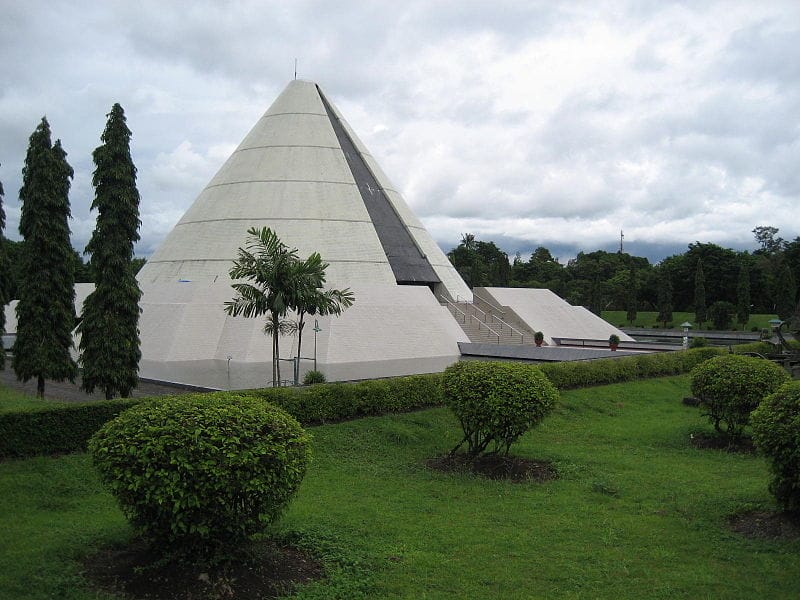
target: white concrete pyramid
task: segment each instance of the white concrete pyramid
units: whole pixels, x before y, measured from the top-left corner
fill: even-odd
[[[143,284],[183,280],[208,281],[225,277],[249,227],[271,227],[288,246],[297,248],[303,257],[317,250],[330,265],[327,281],[336,286],[350,286],[362,283],[396,284],[400,280],[434,284],[435,291],[453,297],[470,298],[470,290],[344,119],[313,82],[293,80],[236,149],[145,265],[138,278]]]
[[[230,318],[223,311],[223,303],[234,295],[227,275],[238,248],[245,244],[249,227],[271,227],[288,246],[298,248],[301,258],[317,250],[328,264],[327,283],[333,287],[354,289],[357,303],[340,317],[320,319],[317,353],[318,368],[331,380],[356,379],[438,371],[459,358],[458,342],[467,338],[435,296],[472,299],[470,290],[335,107],[312,81],[292,81],[231,155],[137,276],[144,292],[140,324],[143,355],[139,370],[142,377],[223,389],[264,386],[270,375],[271,348],[260,319]],[[289,358],[294,352],[292,340],[284,339],[280,357]],[[313,337],[305,334],[302,355],[309,358]],[[311,368],[312,362],[303,360],[303,371]]]

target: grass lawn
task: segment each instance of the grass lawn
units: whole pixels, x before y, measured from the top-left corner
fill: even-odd
[[[626,311],[602,311],[601,316],[604,320],[616,327],[630,327]],[[656,321],[658,311],[639,311],[633,327],[640,327],[651,328],[655,326],[661,327],[662,323]],[[754,326],[759,329],[770,329],[769,320],[777,318],[775,314],[756,314],[750,315],[750,319],[743,331],[750,332]],[[673,312],[671,323],[673,328],[679,329],[680,324],[687,321],[694,324],[695,316],[694,312]],[[713,329],[713,324],[709,321],[703,324],[703,330]],[[730,330],[742,330],[741,324],[734,322]]]
[[[688,391],[688,377],[683,376],[565,392],[555,413],[512,449],[521,456],[554,461],[561,478],[547,483],[513,483],[486,480],[467,474],[446,474],[427,470],[425,460],[450,449],[460,438],[455,420],[444,408],[315,427],[315,460],[298,494],[278,528],[319,542],[339,561],[328,580],[302,588],[299,598],[743,598],[800,598],[800,540],[749,540],[727,529],[729,515],[751,508],[772,508],[766,464],[760,457],[694,449],[688,440],[691,431],[708,428],[697,410],[679,402]],[[86,454],[0,462],[0,598],[105,598],[87,589],[79,574],[79,560],[100,545],[125,541],[130,531],[110,496],[99,487]]]

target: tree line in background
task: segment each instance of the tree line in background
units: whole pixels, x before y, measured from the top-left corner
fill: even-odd
[[[85,252],[91,256],[87,265],[71,245],[68,221],[71,217],[69,195],[73,172],[60,141],[52,143],[50,125],[44,117],[30,137],[22,175],[20,229],[23,242],[13,242],[3,238],[2,187],[0,194],[0,293],[3,305],[16,298],[17,331],[13,349],[13,369],[21,381],[37,380],[37,395],[44,396],[45,379],[75,381],[79,364],[82,369],[81,387],[89,393],[100,388],[108,399],[118,394],[126,398],[136,386],[140,353],[138,327],[140,289],[134,275],[143,262],[133,258],[133,245],[139,238],[139,195],[136,185],[136,170],[130,154],[130,132],[121,105],[115,104],[110,112],[100,145],[93,153],[95,168],[93,179],[95,195],[91,208],[98,213],[95,229]],[[75,315],[75,281],[95,283],[95,289],[84,301],[81,315]],[[78,362],[72,358],[73,331],[76,327],[81,335]]]
[[[800,277],[800,236],[789,242],[777,236],[778,227],[759,226],[752,230],[758,247],[752,251],[737,251],[714,244],[697,242],[690,244],[686,252],[667,257],[657,264],[651,264],[647,258],[620,252],[597,251],[583,252],[563,264],[545,247],[537,247],[526,261],[518,253],[512,260],[492,241],[478,241],[472,233],[463,235],[460,243],[446,255],[470,288],[485,286],[547,288],[574,305],[583,305],[598,315],[604,310],[626,311],[629,322],[636,320],[637,311],[658,311],[658,320],[666,324],[671,321],[673,311],[694,312],[697,324],[708,323],[728,325],[734,320],[745,325],[751,313],[777,314],[783,320],[800,319],[797,288]]]

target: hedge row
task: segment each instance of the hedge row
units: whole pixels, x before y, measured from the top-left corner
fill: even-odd
[[[336,422],[360,417],[407,411],[443,404],[441,385],[442,373],[406,376],[380,380],[369,380],[356,383],[331,383],[300,387],[267,388],[234,392],[240,396],[257,397],[282,408],[305,426],[324,423]],[[217,392],[211,395],[225,396],[229,392]]]
[[[769,342],[763,341],[754,342],[732,346],[731,349],[735,354],[752,353],[758,353],[766,356],[775,353],[775,346]],[[795,351],[800,351],[800,341],[790,340],[786,343]]]
[[[259,398],[284,409],[304,425],[308,425],[340,421],[365,416],[406,411],[443,404],[440,373],[352,383],[330,383],[298,388],[287,387],[236,391],[235,395]],[[136,404],[139,400],[129,399],[59,406],[55,408],[44,408],[22,412],[0,414],[0,458],[55,454],[85,450],[88,439],[104,424],[126,409]],[[226,397],[231,392],[212,392],[210,397]]]
[[[236,395],[257,397],[284,409],[304,425],[334,422],[366,416],[413,410],[443,404],[440,373],[349,383],[330,383],[297,388],[291,387],[236,391]],[[0,458],[83,451],[90,436],[106,422],[137,402],[137,400],[114,400],[21,412],[0,414]],[[706,347],[691,350],[577,362],[543,364],[538,366],[559,390],[685,373],[704,360],[725,353],[724,349]],[[224,397],[229,392],[213,392],[211,396]]]
[[[85,450],[88,439],[105,423],[137,403],[137,400],[128,399],[95,402],[88,404],[68,404],[63,406],[0,414],[0,458],[28,456],[41,454],[48,455]]]
[[[630,381],[640,379],[688,373],[694,366],[715,356],[727,353],[726,349],[710,347],[703,347],[684,351],[644,354],[611,359],[604,359],[585,361],[549,363],[538,366],[559,390]]]

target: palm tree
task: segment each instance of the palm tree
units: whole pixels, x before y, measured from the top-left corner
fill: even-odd
[[[305,261],[303,271],[310,275],[310,280],[306,285],[298,287],[297,294],[294,299],[292,308],[297,312],[298,318],[296,329],[298,336],[297,356],[301,356],[302,333],[305,324],[304,320],[306,315],[340,315],[343,311],[354,303],[354,294],[348,287],[343,290],[332,289],[324,290],[323,286],[325,281],[325,271],[329,265],[323,262],[319,253],[314,253]],[[299,377],[299,373],[295,373],[295,381]]]
[[[247,231],[249,238],[245,249],[240,248],[228,275],[234,280],[251,279],[252,283],[237,282],[232,284],[238,295],[231,301],[225,303],[225,311],[232,316],[258,317],[264,315],[268,315],[265,332],[272,335],[272,382],[274,387],[280,384],[279,337],[286,329],[284,318],[298,292],[298,288],[307,285],[312,278],[304,264],[298,258],[296,249],[291,249],[280,241],[276,233],[269,228],[251,228]]]
[[[341,314],[343,309],[352,305],[354,298],[351,290],[323,290],[327,265],[318,253],[313,253],[307,260],[299,260],[296,249],[291,249],[280,240],[275,232],[268,228],[252,228],[247,231],[249,237],[245,249],[240,248],[229,274],[232,280],[249,280],[253,283],[238,282],[231,284],[238,294],[233,300],[225,303],[225,311],[232,316],[258,317],[267,314],[264,333],[272,336],[273,368],[273,387],[280,384],[279,337],[290,332],[293,324],[284,318],[289,310],[295,310],[300,317],[297,324],[299,356],[305,314]]]

